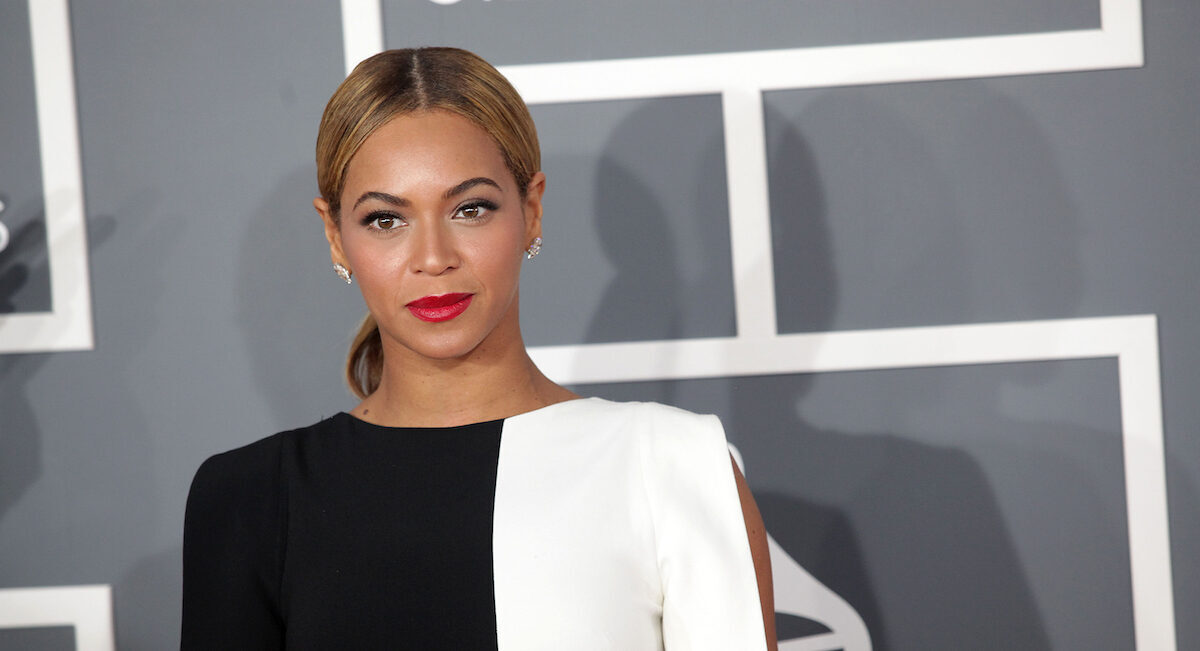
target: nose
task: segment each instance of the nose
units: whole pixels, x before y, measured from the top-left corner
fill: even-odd
[[[445,224],[437,222],[423,222],[414,228],[410,266],[413,272],[437,276],[457,268],[461,262],[453,236]]]

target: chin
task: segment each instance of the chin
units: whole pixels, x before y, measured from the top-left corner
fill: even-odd
[[[425,350],[414,350],[419,354],[429,359],[439,361],[450,361],[466,359],[475,349],[474,347],[445,347]]]
[[[414,328],[405,327],[403,330],[393,331],[390,337],[381,327],[381,333],[384,337],[391,338],[393,343],[409,352],[430,360],[443,361],[462,360],[474,354],[483,353],[487,350],[505,347],[507,330],[498,324],[460,318],[441,324],[419,324]]]
[[[465,358],[478,349],[481,342],[477,339],[451,335],[443,337],[432,338],[416,341],[402,342],[402,344],[411,351],[423,357],[434,360],[447,361]]]

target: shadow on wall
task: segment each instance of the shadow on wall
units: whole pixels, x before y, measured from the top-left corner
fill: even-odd
[[[621,158],[609,151],[602,158],[596,180],[598,202],[594,209],[598,239],[616,274],[605,290],[598,310],[589,325],[585,341],[592,342],[638,339],[674,339],[682,337],[680,295],[678,288],[684,283],[678,268],[674,237],[662,216],[663,208],[650,188],[623,165]],[[646,268],[655,269],[657,273],[643,273]]]
[[[856,404],[854,396],[819,395],[840,405],[825,413],[887,410],[897,429],[881,432],[839,431],[805,422],[806,398],[824,380],[845,379],[819,375],[735,380],[734,424],[745,433],[749,476],[775,489],[762,498],[768,526],[780,542],[817,577],[856,605],[872,594],[879,611],[862,610],[877,648],[1051,648],[1051,635],[1034,594],[1054,605],[1059,589],[1093,591],[1070,600],[1085,605],[1052,614],[1056,642],[1071,648],[1099,648],[1131,637],[1127,606],[1123,512],[1104,512],[1093,488],[1112,484],[1093,469],[1073,467],[1073,448],[1106,440],[1105,467],[1120,475],[1119,439],[1078,426],[1024,421],[1003,410],[995,385],[961,386],[947,380],[954,370],[927,370],[921,382],[885,381],[886,393],[860,393],[880,404]],[[890,99],[917,111],[907,115],[867,91],[850,89],[818,94],[794,114],[769,116],[778,131],[771,136],[772,211],[782,330],[795,331],[1071,316],[1082,289],[1076,244],[1078,221],[1050,150],[1028,113],[979,82],[904,88]],[[1056,373],[1054,364],[1031,364],[1005,371],[1018,386],[1048,383]],[[853,251],[857,257],[834,265],[826,194],[837,186],[837,233],[856,242],[837,242],[836,251]],[[1082,529],[1101,529],[1103,540],[1082,541],[1089,551],[1062,544]],[[858,572],[851,571],[844,550],[852,540],[864,556]],[[840,282],[856,291],[845,310],[835,302]],[[1012,504],[1013,493],[1033,493],[1036,506]],[[989,481],[1002,480],[1009,502],[1003,507]],[[1022,556],[1009,527],[1017,527],[1032,558]],[[1110,605],[1097,604],[1093,594],[1106,594]],[[1043,566],[1056,555],[1062,555],[1059,567]],[[1098,612],[1103,623],[1078,616]]]
[[[696,154],[680,159],[671,146],[671,138],[697,138],[698,127],[673,128],[677,100],[649,102],[626,116],[613,130],[600,157],[593,182],[595,200],[590,213],[596,240],[615,275],[602,291],[584,337],[586,343],[662,340],[733,335],[736,331],[727,222],[728,197],[725,185],[724,142],[717,111],[708,116],[703,102],[683,106],[694,119],[714,118],[702,143],[688,143],[684,150]],[[674,387],[667,384],[641,384],[643,392],[633,399],[675,403]],[[648,169],[671,181],[653,184],[646,178]]]
[[[1104,554],[1080,560],[1073,549],[1062,549],[1065,581],[1083,589],[1115,581],[1114,605],[1097,605],[1092,595],[1076,596],[1090,606],[1054,619],[1073,639],[1126,640],[1131,624],[1122,620],[1122,575],[1095,562],[1121,550],[1124,522],[1098,502],[1090,487],[1106,485],[1097,468],[1073,467],[1072,447],[1107,434],[1079,427],[1021,421],[1004,410],[994,386],[975,387],[983,399],[941,381],[902,388],[869,409],[897,409],[897,423],[914,411],[952,408],[981,416],[978,426],[929,434],[898,424],[896,431],[839,430],[806,422],[798,408],[823,378],[819,374],[579,387],[581,391],[617,399],[658,399],[698,411],[722,413],[732,440],[741,448],[769,530],[782,547],[809,572],[852,605],[866,623],[875,649],[1049,649],[1053,645],[1010,526],[1054,528],[1053,514],[1074,509],[1072,524],[1117,519],[1102,526]],[[951,139],[933,142],[908,123],[906,116],[855,90],[818,94],[799,114],[768,114],[772,221],[780,327],[783,332],[818,332],[847,327],[875,327],[1071,315],[1082,288],[1076,245],[1078,221],[1050,151],[1023,110],[981,84],[960,83],[936,88],[923,102],[948,109],[928,119],[932,128],[957,128]],[[1051,507],[1020,512],[1044,517],[1013,522],[989,481],[996,476],[1017,482],[997,469],[997,457],[1004,468],[1033,468],[1050,492],[1068,485],[1070,497],[1046,496]],[[835,265],[828,199],[830,173],[842,188],[885,183],[892,194],[864,191],[859,198],[838,194],[838,234],[867,242],[868,255]],[[680,278],[669,242],[654,246],[668,253],[650,264],[605,239],[606,252],[630,278]],[[643,224],[630,224],[631,210],[598,208],[597,221],[618,232],[657,232]],[[842,143],[853,150],[830,165],[824,145],[815,153],[812,137],[841,137],[837,127],[860,130]],[[781,642],[823,633],[818,623],[782,616],[779,623]],[[849,285],[872,293],[846,310],[838,302],[840,275],[848,270],[859,275]],[[1052,364],[1016,368],[1018,385],[1041,385],[1055,378]],[[613,302],[619,280],[611,286],[592,326],[604,329]],[[1080,612],[1116,613],[1112,623],[1077,621]],[[917,238],[907,249],[888,257],[897,237]],[[1056,269],[1020,264],[1026,259],[1054,259]],[[1014,439],[980,447],[1009,431],[1020,431]],[[635,197],[645,192],[643,182],[627,178]],[[848,399],[834,410],[867,408]],[[1084,570],[1106,574],[1097,583]],[[637,218],[656,219],[651,209]],[[948,141],[954,151],[937,150]]]
[[[41,431],[25,387],[51,356],[46,353],[0,353],[0,520],[40,476],[43,468]],[[10,234],[8,245],[0,254],[0,329],[4,328],[2,316],[19,311],[16,298],[26,289],[26,283],[32,278],[49,278],[49,266],[44,239],[44,213],[38,213]],[[107,216],[95,216],[88,219],[88,240],[93,249],[105,243],[115,230],[115,219]],[[12,212],[22,215],[41,209],[40,202],[37,208],[23,207]]]
[[[1170,524],[1172,531],[1183,532],[1200,531],[1200,487],[1189,476],[1189,470],[1175,458],[1168,456],[1167,465],[1168,491],[1172,516]],[[1196,554],[1194,548],[1186,548],[1180,543],[1185,536],[1174,536],[1172,548],[1172,567],[1175,578],[1174,587],[1176,604],[1191,604],[1200,603],[1200,582],[1193,580],[1179,580],[1179,577],[1200,577],[1200,555]],[[1185,638],[1187,625],[1182,620],[1188,616],[1176,607],[1177,630],[1181,640]]]
[[[887,630],[873,636],[879,648],[1131,648],[1133,641],[1116,376],[1102,404],[1079,405],[1061,421],[1046,420],[1038,406],[1094,384],[1064,363],[1041,364],[873,373],[866,392],[850,394],[827,388],[856,386],[853,374],[736,380],[734,423],[745,434],[748,477],[783,494],[765,496],[768,503],[799,497],[843,512],[856,535]],[[1079,260],[1080,220],[1050,144],[1029,112],[981,81],[890,87],[885,95],[861,88],[809,93],[799,109],[771,115],[771,206],[781,331],[788,332],[1076,316],[1084,281]],[[810,540],[797,558],[819,577],[838,571],[785,503],[764,507],[770,529],[790,551],[787,537]],[[815,425],[807,417],[821,415],[821,423],[873,422],[876,432]],[[1112,430],[1093,427],[1088,411],[1108,412]],[[831,578],[829,585],[853,601],[844,579]]]
[[[114,616],[120,621],[137,621],[136,625],[122,627],[119,632],[118,640],[122,649],[146,649],[161,648],[164,640],[178,640],[181,628],[181,611],[179,597],[182,593],[182,547],[175,546],[167,550],[149,556],[136,563],[120,578],[119,583],[123,598],[118,600],[114,607]]]
[[[14,230],[5,229],[0,236],[0,244],[4,245],[0,250],[0,316],[18,311],[18,296],[25,288],[30,278],[30,264],[34,263],[27,252],[36,249],[44,252],[44,226],[44,213],[39,206],[33,209],[39,211],[37,215]],[[0,217],[7,217],[6,213],[26,214],[29,209],[13,210],[6,205],[5,197],[0,194]]]
[[[305,426],[348,407],[347,391],[339,373],[354,329],[366,311],[356,284],[348,287],[333,274],[321,222],[310,201],[317,193],[314,167],[305,165],[284,176],[252,214],[245,217],[245,231],[238,254],[239,278],[237,301],[238,319],[257,389],[271,409],[277,430]],[[274,432],[246,433],[249,438],[260,438]]]
[[[1050,642],[1001,508],[979,461],[955,445],[928,445],[909,433],[833,431],[806,423],[796,411],[820,375],[740,378],[733,382],[732,426],[742,433],[750,481],[773,487],[761,497],[763,515],[775,539],[809,572],[854,606],[868,626],[875,649],[967,648],[1049,649]],[[968,303],[971,261],[963,239],[952,179],[939,167],[937,154],[903,119],[862,92],[844,91],[818,96],[797,115],[769,115],[772,225],[781,331],[823,331],[839,327],[838,270],[849,267],[864,277],[849,285],[867,284],[876,291],[865,310],[874,325],[923,325],[943,313],[937,302]],[[855,220],[850,229],[839,223],[838,232],[869,243],[870,255],[836,266],[826,174],[836,174],[838,187],[862,188],[851,197],[839,193],[838,217]],[[841,127],[860,130],[842,141],[834,161],[816,153],[799,124],[821,138]],[[889,248],[915,229],[917,255],[889,255]],[[935,410],[946,397],[935,387],[916,387],[921,403]],[[918,255],[928,246],[937,246],[936,255]],[[842,409],[867,408],[849,399]],[[873,396],[896,406],[893,396]]]
[[[47,360],[49,354],[0,354],[0,462],[0,521],[42,473],[41,436],[34,412],[26,394],[26,385],[30,379]],[[8,246],[0,254],[0,318],[17,311],[16,298],[22,291],[30,277],[48,274],[48,259],[31,259],[23,253],[33,248],[28,244],[44,239],[43,216],[39,215],[9,234]],[[0,320],[0,331],[5,326]],[[23,215],[23,210],[13,211]]]
[[[35,401],[28,391],[35,378],[53,354],[0,354],[0,521],[42,476],[44,465],[43,437],[85,435],[104,444],[104,450],[90,452],[82,464],[75,450],[57,463],[73,470],[68,480],[72,501],[54,506],[52,518],[73,522],[73,532],[61,532],[19,566],[6,568],[4,585],[63,584],[87,581],[113,584],[116,633],[122,648],[152,648],[143,642],[178,626],[178,561],[178,551],[168,552],[155,569],[155,576],[117,577],[103,568],[144,541],[144,513],[155,511],[153,501],[161,497],[147,477],[154,467],[147,456],[154,447],[147,442],[143,407],[123,378],[137,377],[138,356],[160,354],[146,345],[155,331],[158,301],[163,291],[161,275],[145,271],[160,261],[151,257],[121,256],[101,263],[120,283],[94,282],[99,277],[92,275],[97,349],[81,355],[80,377],[99,367],[105,379],[67,397],[75,411],[55,414],[55,419],[68,430],[43,434],[34,405],[62,404],[63,396]],[[41,228],[40,218],[26,224],[0,259],[0,305],[20,289],[23,278],[49,274],[46,255],[9,258],[8,253],[26,250],[21,244],[30,229]],[[86,220],[87,240],[94,265],[117,230],[117,217],[91,214]],[[138,235],[169,250],[169,223],[153,220]],[[95,536],[94,545],[72,546],[66,534]],[[152,191],[137,195],[144,205],[155,205],[158,196]],[[165,590],[147,589],[147,581],[166,582]],[[39,487],[39,505],[47,506],[45,488]],[[92,527],[107,522],[114,530]],[[115,523],[129,523],[132,516],[133,526],[120,527]],[[138,644],[127,644],[128,640],[144,640]]]
[[[759,501],[766,525],[779,544],[813,576],[851,604],[867,625],[875,649],[969,648],[976,649],[1050,649],[1030,590],[994,496],[979,465],[963,451],[920,444],[904,436],[825,430],[801,421],[792,408],[810,378],[801,376],[738,379],[734,384],[735,406],[732,426],[744,431],[748,423],[758,423],[758,429],[743,436],[750,482],[767,482],[774,490],[760,492]]]
[[[615,275],[603,291],[587,329],[586,342],[643,341],[733,335],[732,273],[728,263],[727,196],[725,187],[724,150],[716,98],[698,97],[645,102],[614,127],[601,153],[594,179],[593,231]],[[699,124],[678,124],[677,110]]]

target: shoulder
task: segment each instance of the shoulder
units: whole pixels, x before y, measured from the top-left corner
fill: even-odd
[[[723,427],[716,416],[699,414],[675,407],[651,402],[616,402],[595,398],[580,401],[569,411],[568,428],[592,437],[600,436],[609,441],[630,447],[650,481],[675,481],[681,474],[704,477],[716,471],[722,476],[729,472],[729,451]]]
[[[549,455],[559,460],[576,457],[586,460],[604,456],[623,459],[644,471],[658,475],[669,467],[675,467],[698,455],[728,461],[728,453],[723,430],[716,416],[697,414],[678,408],[652,402],[616,402],[598,398],[585,398],[555,405],[509,419],[506,423],[502,443],[510,452],[519,448],[523,453]]]
[[[723,436],[720,422],[715,416],[698,414],[672,406],[651,402],[618,402],[597,398],[588,398],[573,402],[566,414],[576,426],[600,429],[617,429],[646,436],[684,439],[719,433]]]
[[[197,469],[190,488],[188,500],[189,511],[207,504],[237,501],[277,489],[285,457],[292,456],[311,439],[336,428],[340,416],[335,416],[306,427],[277,433],[241,447],[213,455],[204,461]]]
[[[723,428],[719,419],[715,415],[700,414],[664,404],[649,402],[632,402],[622,403],[602,401],[602,407],[610,412],[609,417],[621,423],[652,456],[663,454],[670,456],[685,454],[716,454],[723,458],[727,455],[727,445]]]
[[[215,490],[222,486],[252,477],[260,476],[265,472],[269,472],[278,462],[280,446],[287,433],[279,433],[238,448],[210,456],[198,468],[193,480],[191,492],[195,495],[198,491]]]

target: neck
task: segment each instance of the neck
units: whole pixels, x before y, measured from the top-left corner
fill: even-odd
[[[384,341],[384,368],[379,388],[352,411],[355,416],[377,424],[395,426],[434,427],[453,426],[510,417],[578,396],[545,377],[529,357],[517,328],[515,333],[495,332],[466,356],[450,359],[431,359],[393,342]]]

